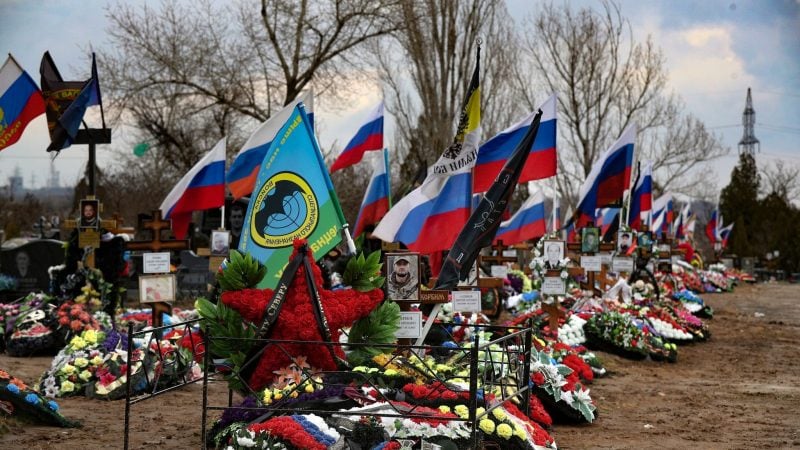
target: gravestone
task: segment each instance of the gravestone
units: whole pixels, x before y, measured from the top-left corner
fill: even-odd
[[[187,250],[182,250],[179,255],[181,263],[178,267],[177,276],[177,286],[180,296],[196,297],[203,296],[208,294],[208,284],[213,284],[214,280],[214,274],[209,271],[209,258],[196,255],[193,251]]]
[[[0,272],[16,278],[18,284],[16,290],[10,294],[16,297],[26,295],[33,291],[44,291],[49,292],[50,282],[48,270],[51,266],[59,265],[64,263],[65,253],[62,241],[45,239],[43,240],[33,240],[17,247],[3,249],[0,253]]]
[[[746,273],[753,275],[755,274],[755,266],[756,260],[752,257],[741,257],[741,270]]]

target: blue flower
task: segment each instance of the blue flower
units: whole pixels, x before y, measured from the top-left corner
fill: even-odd
[[[458,348],[458,344],[452,341],[446,341],[442,343],[442,346],[449,348]]]
[[[30,393],[26,395],[25,400],[25,401],[34,405],[38,405],[40,401],[39,397],[35,394],[34,393]]]
[[[18,394],[20,391],[19,387],[13,384],[8,384],[6,388],[9,391],[15,394]]]
[[[57,412],[59,410],[59,406],[58,405],[55,401],[51,400],[47,402],[47,406],[53,411]]]

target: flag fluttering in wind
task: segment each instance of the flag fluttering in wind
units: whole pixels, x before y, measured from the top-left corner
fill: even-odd
[[[348,143],[339,155],[331,167],[330,172],[345,168],[355,164],[362,160],[365,152],[370,151],[380,150],[384,148],[383,142],[384,118],[384,104],[382,100],[371,112],[366,121],[359,129],[356,134]]]
[[[628,224],[632,229],[641,230],[643,223],[641,215],[652,210],[652,163],[647,161],[644,165],[644,170],[640,171],[637,177],[637,181],[634,186],[631,198],[628,220]]]
[[[712,244],[718,242],[719,232],[718,211],[716,207],[712,212],[709,220],[706,226],[705,231],[707,237]]]
[[[182,239],[186,236],[191,218],[192,212],[209,209],[223,207],[225,198],[225,151],[226,139],[222,138],[173,188],[162,203],[160,209],[164,217],[172,220],[172,229],[176,238]]]
[[[87,81],[63,81],[49,53],[45,52],[40,67],[42,94],[45,101],[47,118],[51,141],[46,151],[59,151],[71,146],[75,139],[86,110],[90,106],[101,104],[101,97],[95,55],[92,55],[92,75]]]
[[[42,95],[35,83],[28,73],[24,71],[10,53],[0,70],[0,150],[5,148],[17,142],[27,126],[32,120],[45,112],[45,107]]]
[[[366,226],[378,223],[388,211],[390,207],[390,191],[388,167],[388,150],[384,149],[380,154],[374,154],[372,159],[373,173],[364,195],[354,228],[353,233],[354,238],[360,235],[364,230]]]
[[[536,193],[528,197],[518,210],[509,220],[503,221],[500,225],[494,240],[496,242],[501,241],[505,244],[514,244],[528,240],[538,238],[545,235],[547,226],[546,221],[544,196],[541,189],[537,189]]]
[[[525,135],[509,158],[478,206],[472,213],[460,232],[446,258],[434,289],[452,290],[459,281],[467,278],[481,248],[491,245],[492,240],[496,234],[501,222],[501,217],[508,205],[508,201],[513,193],[522,170],[530,153],[530,149],[534,142],[539,128],[542,112],[540,111],[534,116],[532,124]]]
[[[661,238],[664,233],[671,229],[673,218],[673,202],[671,193],[665,193],[657,199],[653,201],[650,229],[654,232],[657,237]]]
[[[485,192],[491,185],[507,160],[528,130],[537,111],[533,111],[515,124],[504,130],[481,145],[479,149],[477,162],[474,171],[474,179],[473,188],[474,192]],[[557,156],[556,152],[557,132],[556,107],[557,101],[556,95],[552,94],[538,109],[543,113],[536,140],[530,150],[530,154],[519,178],[519,183],[551,177],[556,175],[557,169]]]
[[[602,239],[619,229],[618,225],[619,223],[618,216],[622,208],[612,207],[598,209],[596,212],[595,226],[600,227],[600,237]]]
[[[422,253],[431,253],[450,248],[457,237],[458,232],[469,217],[472,197],[472,179],[471,172],[477,158],[478,146],[480,139],[480,117],[479,52],[478,57],[460,114],[458,130],[453,142],[430,169],[423,183],[403,198],[387,213],[373,233],[374,236],[387,242],[402,241],[409,249]]]
[[[693,214],[691,210],[691,201],[687,201],[684,205],[675,222],[673,232],[675,239],[679,240],[688,238],[688,234],[693,232],[694,220]]]
[[[254,133],[247,140],[234,159],[227,174],[228,187],[235,200],[252,193],[259,170],[275,137],[293,113],[296,106],[300,103],[304,103],[313,131],[313,92],[304,92],[258,127]]]
[[[733,229],[734,225],[734,223],[732,223],[727,226],[720,229],[720,240],[723,249],[727,247],[728,241]]]
[[[341,241],[345,221],[309,119],[301,102],[295,106],[291,114],[276,134],[259,169],[245,217],[238,250],[248,252],[267,267],[267,272],[259,287],[274,289],[279,283],[283,270],[292,253],[294,239],[306,239],[316,259],[321,258]],[[347,244],[352,248],[352,241]]]
[[[596,209],[611,206],[619,206],[625,190],[630,187],[630,175],[633,158],[634,144],[636,136],[636,124],[630,124],[622,133],[618,140],[608,148],[594,164],[590,173],[581,188],[578,206],[574,216],[570,218],[570,222],[575,222],[576,228],[582,228],[594,220]]]

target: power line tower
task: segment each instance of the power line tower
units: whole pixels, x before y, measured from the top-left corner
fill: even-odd
[[[751,89],[749,87],[747,91],[746,104],[742,117],[742,121],[744,129],[744,134],[738,145],[740,154],[746,153],[753,157],[756,151],[760,151],[760,141],[754,136],[755,113],[752,103]]]

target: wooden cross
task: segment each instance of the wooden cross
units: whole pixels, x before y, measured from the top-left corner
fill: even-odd
[[[553,303],[543,303],[542,308],[548,315],[548,320],[550,331],[555,338],[558,338],[559,318],[566,316],[561,310],[557,297],[555,297]]]
[[[108,231],[114,234],[135,234],[135,228],[131,227],[123,227],[124,219],[119,213],[115,212],[112,216],[112,220],[107,222],[113,222],[113,226],[107,227]],[[105,220],[101,222],[106,222]]]
[[[169,240],[171,239],[162,240],[161,233],[163,231],[171,229],[171,221],[165,221],[161,219],[161,210],[155,210],[152,214],[154,219],[144,220],[142,228],[146,230],[150,230],[152,234],[152,239],[148,241],[133,241],[125,243],[128,250],[147,250],[157,252],[164,250],[181,250],[190,248],[188,239],[180,240]]]
[[[570,270],[570,275],[586,274],[587,279],[586,283],[581,283],[581,289],[587,290],[591,289],[593,292],[597,292],[595,285],[595,272],[591,271],[586,272],[581,267],[579,271],[574,272]],[[580,253],[581,243],[568,243],[567,248],[572,251],[570,257],[579,261],[581,256],[593,256],[594,253]],[[599,243],[599,251],[614,251],[616,248],[616,243],[612,242],[610,243]],[[602,267],[600,272],[601,280],[606,279],[605,267]],[[598,295],[602,295],[601,291]]]

